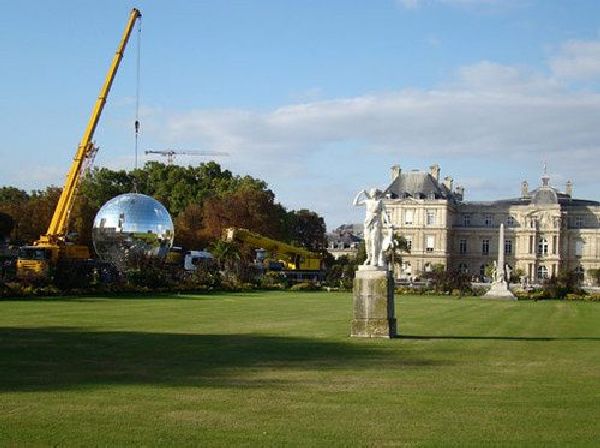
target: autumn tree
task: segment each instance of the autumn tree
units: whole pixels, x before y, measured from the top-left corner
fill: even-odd
[[[203,230],[202,207],[195,203],[191,203],[175,218],[174,222],[175,244],[183,247],[189,250],[195,250],[207,247],[209,241],[206,234]]]
[[[285,210],[281,205],[274,202],[274,195],[271,190],[259,189],[248,185],[244,185],[236,191],[208,199],[204,204],[202,213],[203,225],[203,233],[206,238],[213,240],[220,238],[225,228],[232,227],[238,227],[245,228],[271,238],[282,239],[285,220]]]

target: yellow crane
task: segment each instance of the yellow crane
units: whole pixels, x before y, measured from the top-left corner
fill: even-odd
[[[227,242],[239,242],[247,245],[254,249],[262,249],[269,253],[270,258],[275,259],[282,263],[285,271],[318,271],[322,270],[322,258],[321,254],[313,252],[301,247],[296,247],[281,241],[275,240],[242,228],[228,228],[224,230],[222,239]]]
[[[66,181],[46,234],[42,235],[33,245],[20,248],[17,263],[17,276],[21,278],[48,276],[48,269],[62,261],[86,260],[90,258],[89,249],[85,246],[71,244],[67,240],[69,218],[86,161],[93,155],[96,149],[92,140],[109,92],[123,56],[125,48],[137,19],[141,17],[141,12],[134,8],[131,12],[120,42],[113,58],[107,74],[76,152],[73,162],[67,175]]]

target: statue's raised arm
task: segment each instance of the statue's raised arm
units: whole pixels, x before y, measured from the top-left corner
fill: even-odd
[[[364,198],[362,201],[360,200],[361,196],[364,196],[366,199],[368,196],[367,191],[363,189],[363,190],[358,193],[355,197],[353,203],[354,206],[359,206],[364,205]]]

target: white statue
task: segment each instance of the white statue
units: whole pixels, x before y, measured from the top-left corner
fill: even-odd
[[[388,249],[384,245],[383,229],[390,226],[390,220],[384,208],[378,190],[373,188],[369,192],[363,190],[357,194],[352,204],[358,206],[365,205],[364,235],[366,252],[367,257],[363,264],[380,267],[386,267],[384,253]],[[388,237],[388,246],[390,241]]]

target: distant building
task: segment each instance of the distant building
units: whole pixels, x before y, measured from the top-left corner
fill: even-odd
[[[439,264],[450,270],[458,270],[483,279],[486,264],[492,264],[497,257],[500,222],[505,224],[505,238],[500,249],[504,250],[506,263],[532,283],[538,283],[561,270],[575,271],[589,285],[592,281],[590,270],[600,268],[600,201],[573,198],[573,184],[568,181],[564,193],[551,186],[549,176],[544,174],[539,187],[530,192],[526,180],[522,183],[520,197],[493,201],[466,201],[464,188],[453,185],[453,178],[448,176],[441,179],[439,165],[432,165],[429,171],[416,171],[403,172],[399,166],[391,167],[392,181],[384,192],[384,204],[396,231],[405,237],[411,250],[410,254],[404,254],[402,266],[396,269],[395,275],[400,278],[416,278]]]
[[[351,258],[355,258],[358,252],[358,247],[363,238],[363,224],[344,224],[339,227],[329,234],[327,234],[328,246],[328,252],[331,253],[336,260],[343,255],[347,256]]]

